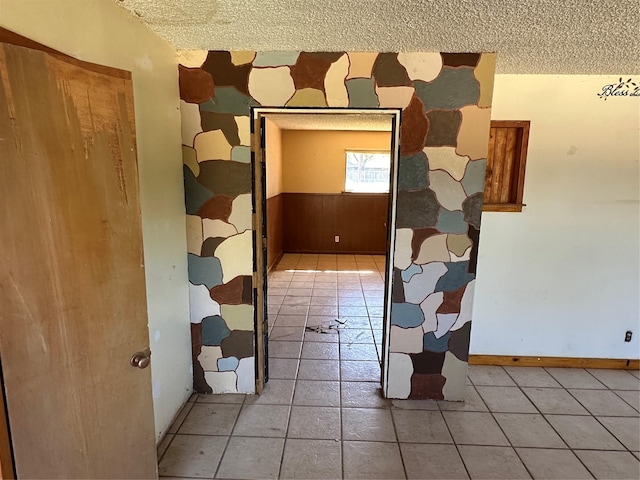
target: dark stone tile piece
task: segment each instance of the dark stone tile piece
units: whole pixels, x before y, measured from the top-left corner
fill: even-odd
[[[465,221],[477,228],[480,229],[482,211],[483,199],[483,192],[479,192],[468,197],[464,200],[462,205],[464,214]]]
[[[477,270],[477,263],[479,243],[479,236],[480,230],[472,225],[470,224],[468,228],[467,236],[471,239],[472,243],[469,262],[469,273],[476,274]]]
[[[462,234],[466,233],[468,229],[468,225],[464,218],[464,213],[458,210],[452,211],[442,208],[439,212],[438,216],[437,227],[441,233]]]
[[[233,199],[226,195],[215,195],[201,205],[196,214],[202,218],[215,219],[219,219],[227,222],[232,210],[232,205]]]
[[[201,68],[210,74],[216,86],[233,86],[241,93],[248,95],[248,77],[252,67],[251,64],[246,64],[237,66],[232,63],[231,58],[231,53],[227,51],[209,51],[206,59]]]
[[[238,131],[238,126],[233,115],[223,113],[202,111],[200,112],[201,120],[201,126],[204,131],[221,130],[225,136],[226,139],[231,146],[239,146],[241,143]]]
[[[229,336],[231,332],[223,318],[217,314],[213,316],[205,317],[202,321],[202,344],[206,346],[220,346],[223,340]]]
[[[413,155],[405,156],[401,156],[398,163],[398,189],[405,190],[420,190],[429,186],[428,169],[428,162],[426,154],[421,151]]]
[[[253,305],[253,282],[251,276],[242,276],[243,283],[242,288],[242,304]]]
[[[254,339],[254,334],[252,331],[238,330],[233,330],[228,337],[222,340],[221,344],[223,356],[225,357],[229,357],[233,356],[239,359],[251,357],[254,355],[253,343]]]
[[[217,86],[214,90],[214,97],[204,102],[199,104],[200,112],[204,111],[233,114],[237,116],[248,116],[250,113],[250,107],[259,105],[256,101],[249,96],[240,92],[234,87]]]
[[[212,388],[207,383],[205,379],[204,371],[198,359],[201,352],[201,324],[195,324],[191,323],[192,349],[193,371],[193,388],[196,393],[212,393]]]
[[[393,302],[391,310],[391,324],[405,328],[412,328],[420,326],[424,321],[424,314],[419,305],[408,303],[397,303]]]
[[[227,238],[221,237],[211,237],[204,240],[201,250],[201,257],[207,257],[214,256],[215,249]]]
[[[462,118],[460,111],[456,110],[446,111],[448,110],[433,110],[426,113],[429,124],[429,128],[426,140],[426,146],[457,146],[457,137]]]
[[[471,322],[466,322],[460,329],[450,332],[451,334],[448,347],[450,352],[457,357],[460,361],[468,362],[469,353]]]
[[[185,200],[186,214],[195,215],[203,204],[215,194],[212,191],[200,184],[195,176],[189,167],[183,164],[184,185],[185,191]]]
[[[392,295],[392,303],[405,303],[405,297],[402,276],[402,271],[398,268],[394,268],[393,272]]]
[[[307,88],[312,88],[324,92],[324,82],[327,72],[331,65],[331,62],[322,58],[306,52],[301,52],[295,65],[290,68],[296,90]]]
[[[445,358],[445,352],[438,352],[425,351],[415,354],[410,354],[414,370],[414,374],[439,374],[442,372],[442,368]]]
[[[217,194],[225,195],[234,198],[241,194],[250,193],[251,189],[251,164],[244,163],[227,160],[211,160],[200,163],[200,173],[197,181]]]
[[[419,228],[434,227],[438,220],[439,205],[434,192],[428,189],[418,191],[399,191],[397,202],[397,217],[396,224],[397,228]]]
[[[444,297],[443,302],[437,310],[436,313],[442,314],[459,313],[460,311],[461,301],[466,288],[466,284],[456,290],[450,291],[444,291]]]
[[[374,80],[371,78],[357,78],[348,80],[345,83],[347,89],[349,100],[349,108],[378,108],[379,102],[374,86]]]
[[[181,99],[188,103],[201,103],[206,101],[213,97],[214,93],[214,81],[210,74],[200,68],[189,68],[179,64],[179,91]]]
[[[222,267],[219,259],[214,257],[202,257],[189,253],[188,256],[188,273],[189,281],[195,285],[204,285],[210,289],[222,284]]]
[[[423,350],[428,351],[439,353],[445,352],[449,349],[448,344],[449,338],[452,332],[448,332],[440,338],[436,338],[434,332],[429,332],[423,335]]]
[[[444,400],[442,389],[446,381],[445,377],[439,374],[420,374],[414,373],[411,378],[411,393],[408,399],[427,399]]]
[[[463,66],[472,67],[476,67],[480,57],[480,53],[440,53],[443,60],[443,65],[451,67],[459,67]]]
[[[417,96],[422,100],[427,111],[434,109],[443,109],[447,110],[460,108],[467,105],[474,105],[478,103],[480,92],[479,84],[474,75],[474,70],[470,68],[464,68],[460,69],[452,68],[443,68],[437,78],[431,82],[426,82],[418,80],[414,82]]]
[[[210,297],[219,304],[238,305],[243,303],[242,299],[244,282],[244,276],[237,276],[227,283],[215,287],[210,290]]]
[[[419,153],[423,150],[430,126],[429,120],[425,113],[423,103],[418,97],[414,95],[409,105],[403,111],[402,116],[400,152],[402,156],[406,156]]]
[[[376,58],[372,70],[372,77],[376,80],[376,84],[381,87],[411,86],[412,83],[405,68],[398,60],[398,53],[380,53]]]
[[[430,228],[420,228],[414,229],[413,235],[411,243],[412,253],[412,261],[418,258],[420,251],[421,246],[424,241],[428,238],[432,236],[441,233],[435,228],[428,227]]]
[[[445,265],[448,270],[438,281],[435,288],[435,292],[440,292],[455,291],[462,287],[467,285],[470,281],[474,279],[475,275],[468,272],[468,261],[462,262],[446,262]]]
[[[340,59],[346,52],[309,52],[306,54],[312,57],[333,63]]]

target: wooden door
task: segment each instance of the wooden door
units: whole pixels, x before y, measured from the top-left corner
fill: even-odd
[[[7,408],[16,472],[19,478],[149,478],[157,476],[150,371],[130,366],[131,354],[149,347],[134,125],[131,73],[77,61],[66,56],[0,43],[0,286],[0,355],[4,377]]]

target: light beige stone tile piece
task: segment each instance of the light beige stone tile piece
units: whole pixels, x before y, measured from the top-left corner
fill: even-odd
[[[248,86],[250,95],[263,106],[283,106],[295,94],[295,88],[289,67],[285,66],[273,68],[253,68],[250,73]]]
[[[195,136],[194,143],[194,148],[197,153],[197,159],[199,163],[209,160],[231,160],[231,146],[227,140],[222,130],[212,130],[205,132],[199,133]]]

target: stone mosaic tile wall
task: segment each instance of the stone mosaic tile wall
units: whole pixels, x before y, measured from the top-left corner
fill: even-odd
[[[398,192],[390,339],[388,396],[392,398],[435,398],[455,400],[463,399],[469,345],[472,303],[486,161],[495,60],[495,54],[251,52],[185,52],[180,65],[190,286],[195,388],[197,392],[254,392],[253,308],[251,304],[252,245],[251,236],[251,183],[249,117],[251,106],[402,108],[401,147],[398,174]]]

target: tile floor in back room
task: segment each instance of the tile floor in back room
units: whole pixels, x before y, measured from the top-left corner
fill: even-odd
[[[384,256],[286,254],[269,278],[270,358],[270,379],[262,395],[193,395],[159,446],[159,473],[164,477],[240,479],[318,479],[545,478],[603,478],[640,479],[640,379],[637,371],[555,368],[473,366],[469,367],[466,403],[382,399],[379,386],[384,276]]]

